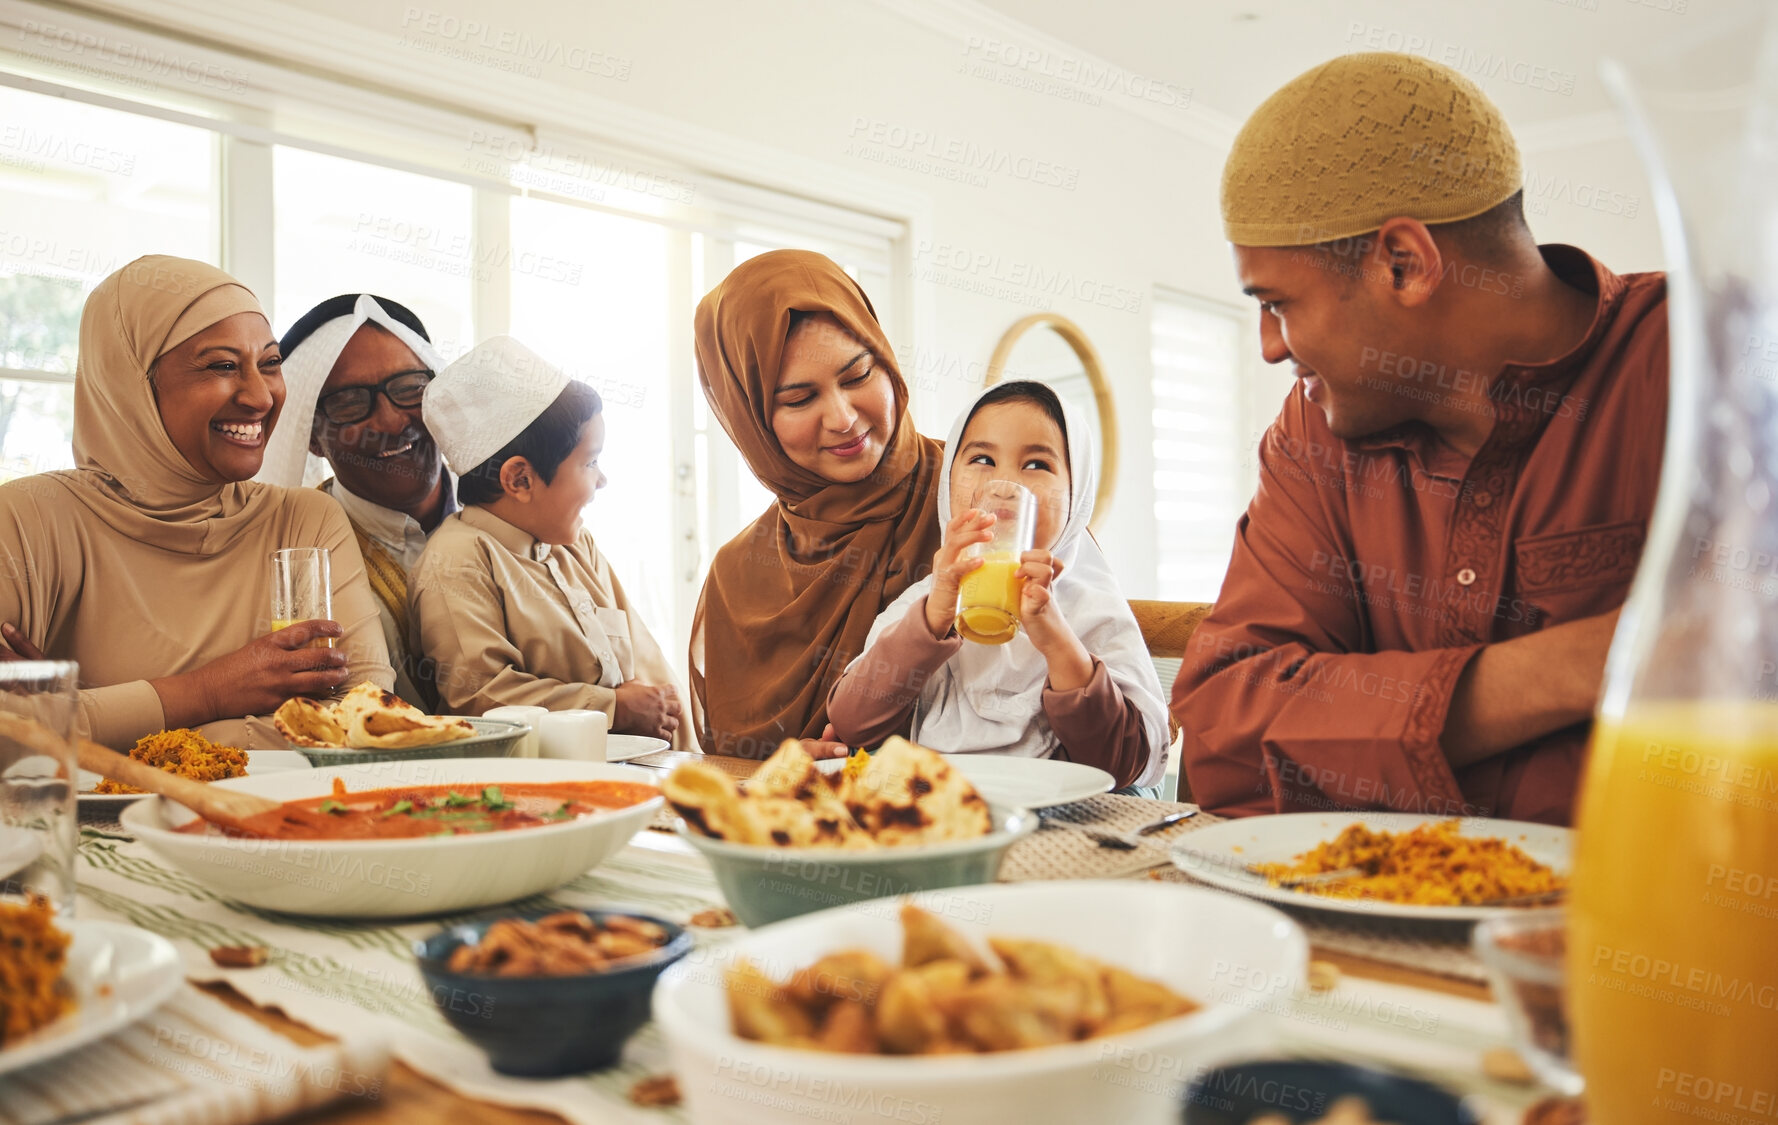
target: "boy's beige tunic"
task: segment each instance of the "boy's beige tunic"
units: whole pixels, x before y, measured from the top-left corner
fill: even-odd
[[[572,546],[547,545],[475,504],[445,519],[431,537],[412,580],[410,596],[413,648],[434,666],[443,713],[477,715],[502,705],[533,705],[555,710],[587,708],[614,715],[616,686],[633,678],[656,685],[677,683],[665,658],[584,527]],[[697,749],[684,722],[672,742],[675,750]]]

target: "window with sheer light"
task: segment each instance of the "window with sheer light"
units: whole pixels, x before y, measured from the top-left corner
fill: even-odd
[[[90,74],[71,76],[63,98],[44,95],[0,65],[0,480],[71,466],[72,395],[81,307],[95,283],[141,253],[169,253],[219,264],[255,289],[279,335],[316,303],[340,293],[375,292],[416,312],[446,361],[491,335],[509,333],[602,394],[608,430],[601,462],[610,482],[584,514],[603,554],[675,664],[685,650],[699,590],[714,551],[770,507],[774,497],[755,481],[702,398],[691,346],[691,315],[698,299],[740,261],[772,248],[796,246],[828,252],[865,285],[886,321],[894,299],[884,220],[859,216],[855,231],[841,210],[751,190],[734,206],[686,190],[635,192],[600,184],[581,190],[558,169],[546,173],[522,160],[504,174],[464,169],[460,137],[446,143],[387,108],[389,149],[342,144],[350,129],[309,139],[234,123],[254,116],[220,102],[201,112],[142,96],[128,84],[95,92]],[[582,159],[580,169],[601,176],[610,166]],[[807,206],[816,216],[800,228],[794,215]]]
[[[107,275],[143,254],[162,253],[218,262],[219,203],[215,136],[208,131],[33,92],[0,87],[0,481],[72,466],[71,436],[79,322],[86,295]]]
[[[1158,291],[1152,304],[1153,426],[1158,597],[1169,600],[1213,602],[1219,592],[1233,545],[1235,525],[1251,490],[1243,457],[1245,432],[1230,420],[1243,417],[1239,338],[1243,329],[1239,313],[1185,296]]]

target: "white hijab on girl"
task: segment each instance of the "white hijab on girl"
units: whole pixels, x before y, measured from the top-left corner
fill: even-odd
[[[1052,586],[1053,606],[1061,611],[1089,653],[1100,659],[1126,699],[1134,702],[1142,716],[1150,748],[1149,762],[1134,784],[1152,786],[1162,781],[1168,742],[1167,710],[1159,679],[1133,615],[1105,558],[1087,529],[1094,510],[1097,469],[1091,428],[1077,410],[1060,398],[1065,421],[1071,484],[1068,518],[1051,552],[1065,567]],[[940,751],[1048,758],[1061,747],[1042,710],[1042,695],[1047,679],[1047,663],[1022,630],[1010,642],[995,647],[967,642],[927,682],[913,713],[912,740]],[[958,416],[949,434],[938,494],[938,518],[942,527],[949,525],[952,452],[959,448],[964,429],[983,395],[1006,384],[983,389]],[[876,619],[865,649],[932,589],[930,575],[909,588]]]

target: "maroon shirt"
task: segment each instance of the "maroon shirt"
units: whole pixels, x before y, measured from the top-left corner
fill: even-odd
[[[1570,823],[1589,727],[1581,723],[1453,772],[1439,744],[1457,679],[1480,647],[1609,610],[1624,602],[1657,493],[1667,410],[1668,339],[1664,274],[1614,275],[1575,247],[1543,246],[1546,263],[1568,283],[1597,294],[1597,311],[1585,339],[1566,355],[1541,365],[1509,365],[1487,381],[1495,425],[1473,458],[1458,454],[1418,422],[1350,443],[1332,436],[1323,413],[1295,389],[1261,442],[1259,488],[1239,526],[1231,564],[1214,611],[1198,629],[1173,689],[1172,709],[1184,732],[1184,767],[1195,800],[1223,815],[1372,808]],[[1406,393],[1454,388],[1474,373],[1424,370],[1400,383]]]

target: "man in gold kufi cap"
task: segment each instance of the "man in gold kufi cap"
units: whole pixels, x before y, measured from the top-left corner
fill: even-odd
[[[1174,688],[1172,708],[1185,733],[1184,772],[1197,800],[1216,811],[1238,814],[1373,807],[1569,823],[1607,645],[1639,556],[1659,473],[1668,393],[1664,275],[1615,274],[1575,247],[1537,244],[1523,216],[1523,163],[1505,118],[1476,85],[1448,67],[1403,53],[1362,53],[1335,58],[1286,83],[1254,112],[1237,137],[1223,171],[1221,209],[1242,290],[1259,302],[1262,356],[1290,365],[1299,382],[1259,444],[1260,474],[1215,611],[1198,630]]]

